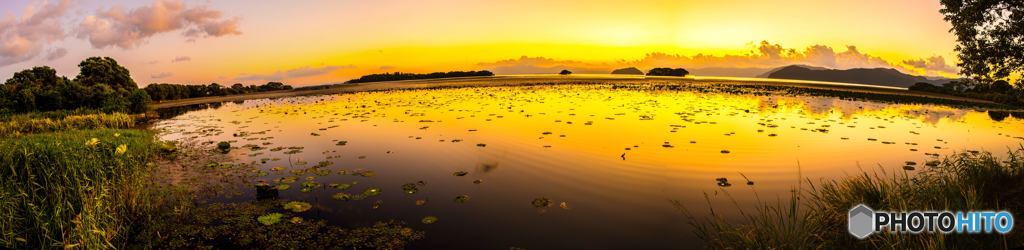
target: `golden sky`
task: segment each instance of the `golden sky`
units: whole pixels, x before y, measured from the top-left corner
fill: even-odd
[[[98,0],[13,0],[0,2],[0,75],[6,78],[15,71],[38,65],[49,65],[68,75],[77,74],[76,63],[89,56],[110,56],[127,66],[141,85],[156,82],[195,83],[260,83],[275,79],[298,85],[342,82],[362,74],[389,71],[419,72],[490,69],[499,73],[545,73],[556,68],[569,68],[585,72],[599,72],[622,66],[675,66],[689,68],[769,68],[798,63],[837,68],[868,67],[893,67],[908,73],[951,76],[955,74],[954,38],[939,11],[939,1],[918,0],[896,1],[870,0],[848,1],[814,1],[804,0],[758,1],[722,0],[717,1],[649,0],[627,1],[552,1],[530,0],[505,1],[453,0],[410,1],[404,0],[344,1],[322,0],[292,1],[244,0],[192,1],[182,0],[108,1]]]

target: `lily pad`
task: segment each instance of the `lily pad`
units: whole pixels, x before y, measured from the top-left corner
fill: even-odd
[[[543,208],[550,207],[551,203],[551,200],[547,198],[541,197],[539,198],[535,198],[531,203],[534,207],[539,208]]]
[[[269,214],[260,216],[257,218],[258,222],[264,225],[270,226],[280,222],[284,215],[280,213],[273,213]]]
[[[470,199],[471,198],[467,195],[459,195],[454,198],[454,201],[457,203],[465,203],[469,201]]]
[[[369,188],[363,191],[362,195],[367,197],[376,196],[380,194],[381,192],[382,191],[378,188]]]
[[[413,194],[419,191],[418,188],[418,186],[414,183],[406,183],[408,184],[403,184],[402,187],[403,191],[407,194]]]
[[[294,201],[286,203],[283,206],[284,209],[289,210],[293,212],[299,213],[307,211],[312,208],[312,205],[306,202],[297,201]]]
[[[352,187],[353,184],[345,183],[333,183],[328,186],[339,190],[346,190]]]
[[[353,199],[352,195],[344,192],[340,192],[333,195],[332,196],[333,199],[338,200],[351,200]]]
[[[420,221],[424,224],[432,224],[437,222],[438,220],[438,218],[434,216],[426,216]]]

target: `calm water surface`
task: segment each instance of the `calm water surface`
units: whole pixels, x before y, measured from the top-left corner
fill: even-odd
[[[913,174],[944,155],[963,150],[990,150],[1000,155],[1024,142],[1024,120],[1004,114],[931,105],[898,105],[803,96],[760,96],[662,91],[617,90],[605,85],[563,85],[555,86],[473,88],[379,92],[249,101],[189,112],[156,124],[164,140],[200,142],[212,149],[218,141],[231,141],[236,148],[229,154],[234,163],[250,165],[246,175],[239,177],[247,188],[213,195],[211,201],[255,201],[254,182],[289,186],[280,192],[280,199],[310,202],[315,207],[301,216],[324,219],[338,225],[359,226],[382,220],[401,220],[427,233],[427,239],[412,245],[416,248],[449,248],[503,249],[511,247],[538,249],[563,248],[685,248],[697,241],[675,201],[697,216],[707,215],[709,201],[725,217],[738,215],[733,199],[742,207],[786,197],[802,178],[833,179],[868,171]],[[381,194],[360,200],[334,199],[337,193],[357,195],[377,187]],[[417,192],[408,195],[401,186],[422,181]],[[550,207],[538,208],[530,203],[539,197],[550,200]],[[720,188],[714,179],[725,176],[733,186]],[[424,216],[437,216],[439,222],[427,225],[420,222]],[[908,161],[915,162],[917,170],[903,170]],[[469,196],[465,203],[454,202],[459,195]],[[338,184],[352,185],[343,191]]]

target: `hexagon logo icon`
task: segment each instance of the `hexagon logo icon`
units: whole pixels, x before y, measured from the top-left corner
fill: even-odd
[[[848,217],[848,230],[850,234],[859,239],[864,239],[874,233],[874,213],[873,209],[863,204],[859,204],[849,210]]]

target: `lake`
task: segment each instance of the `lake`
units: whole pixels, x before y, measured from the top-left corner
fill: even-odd
[[[1017,114],[925,104],[899,104],[775,93],[737,94],[726,91],[679,91],[650,88],[622,88],[606,85],[553,85],[510,87],[480,87],[366,92],[336,95],[253,100],[188,111],[155,124],[162,140],[197,143],[214,151],[217,142],[230,141],[233,148],[226,156],[245,173],[237,177],[238,192],[213,193],[205,202],[246,202],[256,200],[255,183],[264,183],[278,189],[279,200],[309,202],[314,208],[299,215],[343,226],[361,226],[384,220],[404,221],[411,227],[426,232],[426,239],[412,244],[412,248],[539,249],[564,248],[688,248],[697,242],[683,208],[696,217],[707,217],[709,205],[726,218],[737,218],[738,209],[785,199],[802,181],[840,178],[865,172],[893,175],[914,174],[945,155],[966,150],[988,150],[1000,156],[1024,143],[1024,120]],[[420,221],[431,215],[438,220],[428,225]]]

